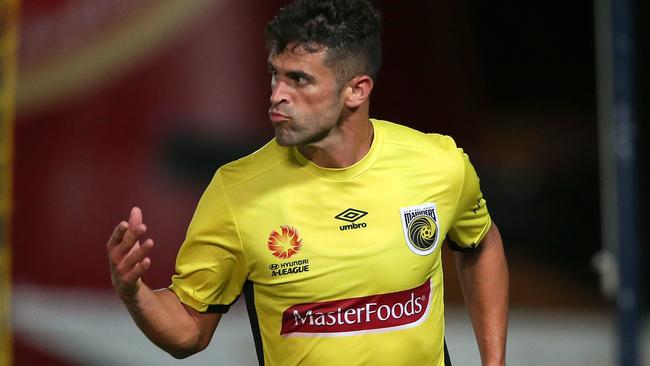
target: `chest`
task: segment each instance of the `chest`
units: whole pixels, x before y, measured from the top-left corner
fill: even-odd
[[[290,182],[263,192],[245,203],[234,213],[246,255],[250,280],[259,285],[278,286],[283,292],[299,298],[318,286],[324,300],[357,294],[389,292],[417,286],[433,275],[440,265],[440,248],[455,212],[455,190],[444,184],[435,184],[435,179],[415,179],[394,175],[343,182],[306,179]]]

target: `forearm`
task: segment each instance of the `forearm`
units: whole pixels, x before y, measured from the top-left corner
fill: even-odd
[[[505,365],[505,350],[507,331],[508,303],[508,290],[509,284],[507,264],[500,235],[494,224],[482,242],[478,252],[469,254],[463,253],[456,253],[456,262],[463,294],[469,311],[480,352],[483,365]]]
[[[199,329],[192,316],[178,299],[174,293],[167,289],[153,291],[140,280],[138,290],[134,296],[122,299],[135,323],[152,342],[176,358],[185,358],[203,349],[209,343],[209,339],[202,339]]]

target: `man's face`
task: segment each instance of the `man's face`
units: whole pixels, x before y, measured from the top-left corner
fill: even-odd
[[[275,131],[276,141],[283,146],[297,146],[316,143],[324,139],[337,124],[340,118],[343,107],[342,93],[332,70],[325,65],[326,49],[310,53],[301,46],[292,47],[290,44],[285,51],[279,54],[272,54],[269,58],[269,65],[272,76],[269,116]]]

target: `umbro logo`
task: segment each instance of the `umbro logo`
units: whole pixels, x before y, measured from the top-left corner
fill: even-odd
[[[367,223],[355,223],[360,219],[368,214],[368,212],[352,208],[349,208],[335,216],[336,219],[344,221],[351,223],[346,225],[342,225],[338,228],[342,231],[363,228],[367,227]]]
[[[341,220],[349,222],[354,222],[367,215],[369,213],[367,212],[351,208],[349,208],[344,211],[338,214],[335,218]]]

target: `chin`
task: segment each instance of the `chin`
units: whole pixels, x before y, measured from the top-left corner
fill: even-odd
[[[277,142],[280,146],[287,147],[292,147],[301,145],[305,143],[304,139],[301,138],[301,136],[297,136],[293,131],[281,128],[275,128],[275,137]]]
[[[287,147],[291,147],[299,145],[300,141],[294,141],[297,140],[293,137],[295,136],[290,136],[286,134],[278,133],[278,131],[276,131],[275,137],[276,141],[280,146]]]
[[[290,142],[291,141],[287,141],[277,138],[276,136],[276,141],[278,144],[279,145],[283,147],[293,147],[297,145]]]
[[[288,131],[281,129],[276,129],[275,134],[276,140],[279,145],[285,147],[294,147],[315,144],[321,141],[330,134],[330,130],[316,131],[300,131],[303,133],[292,133],[295,131]]]

